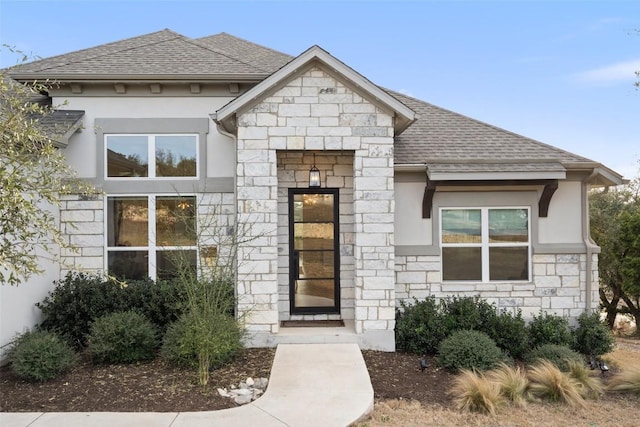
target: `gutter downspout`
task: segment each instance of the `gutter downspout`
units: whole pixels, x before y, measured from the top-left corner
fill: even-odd
[[[233,192],[234,196],[234,208],[235,214],[233,228],[234,226],[234,236],[237,232],[238,220],[237,177],[237,145],[237,136],[227,131],[217,119],[217,114],[215,113],[209,115],[216,125],[218,132],[222,135],[230,138],[235,148],[234,151],[234,165],[236,165],[234,169],[234,188]],[[235,273],[234,274],[234,293],[236,300],[235,315],[236,313],[236,320],[240,314],[237,306],[238,296],[238,269],[234,268]]]
[[[590,175],[585,178],[582,182],[582,189],[581,193],[583,218],[582,219],[582,235],[586,250],[586,255],[585,288],[586,292],[585,301],[585,312],[590,312],[592,303],[593,274],[592,270],[593,266],[593,262],[592,257],[598,247],[592,240],[590,236],[590,222],[589,199],[589,184],[599,173],[599,168],[594,168]]]

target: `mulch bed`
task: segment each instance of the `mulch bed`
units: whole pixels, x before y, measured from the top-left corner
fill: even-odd
[[[9,412],[33,411],[38,412],[81,412],[104,411],[133,412],[167,412],[216,410],[237,406],[228,398],[219,397],[216,388],[237,384],[249,377],[269,377],[275,349],[244,349],[231,364],[212,372],[210,384],[204,388],[198,385],[195,372],[174,368],[159,360],[129,365],[96,366],[85,360],[61,378],[42,383],[29,383],[16,378],[7,366],[0,368],[0,411]],[[376,399],[415,399],[426,405],[437,404],[448,407],[450,401],[446,394],[453,376],[440,368],[434,368],[435,363],[429,359],[431,367],[422,372],[419,367],[419,358],[414,355],[373,351],[363,351],[374,389]]]

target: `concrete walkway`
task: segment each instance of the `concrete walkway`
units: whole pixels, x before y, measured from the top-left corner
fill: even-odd
[[[201,426],[250,427],[316,426],[331,427],[348,426],[371,412],[373,408],[373,390],[365,364],[357,344],[280,344],[277,348],[267,390],[264,395],[252,403],[236,408],[217,411],[150,413],[116,413],[98,412],[76,413],[0,413],[0,427],[122,427],[126,426],[145,427],[197,427]]]

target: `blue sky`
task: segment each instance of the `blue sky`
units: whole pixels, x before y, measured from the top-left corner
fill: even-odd
[[[635,70],[640,70],[640,2],[636,1],[373,1],[117,1],[31,1],[0,0],[0,40],[29,54],[47,57],[168,28],[194,39],[223,31],[295,56],[316,43],[377,84],[598,161],[630,178],[635,177],[640,165],[640,91],[634,88]],[[17,59],[3,48],[0,58],[0,66],[13,65]]]

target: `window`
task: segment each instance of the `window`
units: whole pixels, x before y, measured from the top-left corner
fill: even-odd
[[[529,208],[456,208],[454,209],[441,209],[441,228],[442,272],[444,281],[498,281],[529,280],[530,256]]]
[[[110,274],[129,279],[143,279],[149,277],[153,279],[168,279],[176,275],[176,262],[186,262],[195,270],[197,261],[196,230],[196,196],[109,196],[107,200],[107,268]]]
[[[111,134],[105,136],[106,162],[106,173],[108,178],[197,178],[198,150],[197,135],[125,135]]]

